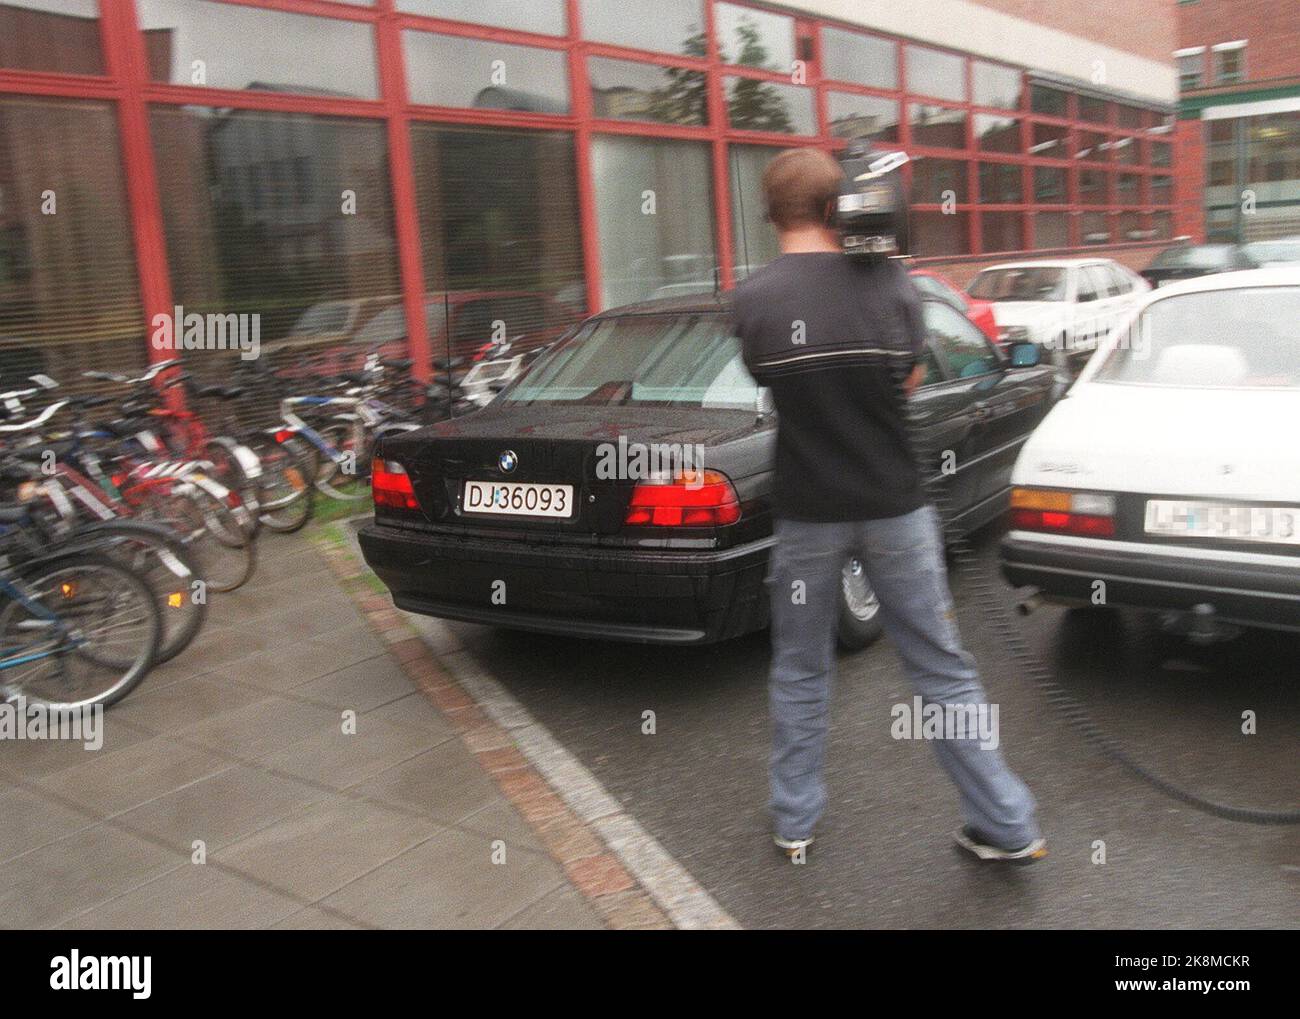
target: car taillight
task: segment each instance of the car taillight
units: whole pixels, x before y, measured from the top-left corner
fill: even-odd
[[[700,527],[728,525],[739,520],[741,513],[737,494],[729,479],[721,472],[705,470],[680,472],[670,479],[639,481],[633,490],[624,523],[633,526]]]
[[[1011,526],[1016,529],[1097,537],[1113,537],[1115,533],[1115,498],[1110,495],[1059,490],[1014,488],[1011,494]]]
[[[371,478],[373,499],[376,506],[400,510],[419,510],[419,504],[414,492],[411,480],[405,469],[397,462],[377,458],[373,461]]]

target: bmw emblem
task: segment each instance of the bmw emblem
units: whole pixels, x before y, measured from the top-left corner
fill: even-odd
[[[504,474],[512,473],[516,468],[518,464],[518,455],[512,450],[505,450],[500,453],[498,457],[498,466],[500,471]]]

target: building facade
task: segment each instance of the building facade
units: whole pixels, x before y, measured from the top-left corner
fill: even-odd
[[[1189,177],[1187,192],[1194,192],[1195,174],[1202,174],[1204,233],[1212,241],[1247,241],[1300,235],[1300,4],[1293,0],[1184,0],[1178,4],[1179,48],[1175,51],[1181,91],[1180,128],[1192,135],[1203,151],[1201,159],[1188,159],[1180,168]]]
[[[1174,0],[1046,3],[1030,0],[806,0],[778,5],[690,0],[0,0],[0,353],[12,371],[43,369],[56,376],[170,356],[147,342],[149,322],[181,305],[186,312],[261,315],[263,341],[407,342],[422,377],[436,356],[490,333],[546,340],[584,313],[641,299],[727,287],[775,254],[774,238],[762,215],[757,179],[771,154],[795,144],[835,151],[853,137],[909,152],[914,255],[954,266],[957,277],[1008,253],[1105,249],[1135,259],[1189,227],[1179,210],[1199,208],[1200,196],[1178,193]]]

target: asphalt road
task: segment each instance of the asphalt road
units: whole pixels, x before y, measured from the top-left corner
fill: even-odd
[[[986,612],[971,592],[971,576],[959,568],[952,579],[963,637],[980,664],[991,701],[999,703],[1003,750],[1036,793],[1051,855],[1034,867],[1009,869],[977,864],[952,847],[950,835],[959,824],[954,792],[925,742],[892,740],[890,708],[912,696],[887,640],[861,653],[840,657],[828,753],[829,806],[807,865],[791,866],[771,846],[766,813],[767,633],[704,649],[658,648],[523,634],[452,623],[462,642],[745,927],[1010,927],[1300,927],[1300,828],[1224,822],[1171,801],[1109,761],[1065,724],[992,636]],[[1083,620],[1048,606],[1017,622],[1038,656],[1145,765],[1191,789],[1226,803],[1278,809],[1300,804],[1300,636],[1254,633],[1205,649],[1162,635],[1154,617],[1126,611]],[[973,539],[980,562],[995,563],[997,535],[987,530]],[[1255,711],[1258,734],[1242,735],[1242,711]],[[643,711],[655,712],[656,734],[642,734]],[[1105,843],[1106,863],[1094,862],[1097,840]],[[1015,594],[998,581],[1010,606]]]

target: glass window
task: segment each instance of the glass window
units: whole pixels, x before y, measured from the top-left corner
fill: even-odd
[[[1023,75],[1018,69],[977,60],[973,62],[973,91],[972,102],[977,105],[988,106],[1006,109],[1020,109],[1023,84]]]
[[[909,92],[962,102],[966,99],[965,58],[958,55],[914,45],[907,45],[906,52],[907,88]]]
[[[897,46],[893,41],[824,25],[821,32],[823,76],[827,78],[890,90],[898,88],[897,59]]]
[[[713,292],[716,261],[709,143],[606,135],[596,135],[592,141],[592,172],[600,246],[604,307],[612,307],[652,297]]]
[[[1133,129],[1138,129],[1145,126],[1146,116],[1146,111],[1140,108],[1125,104],[1117,104],[1118,123],[1122,127]]]
[[[1091,123],[1105,124],[1109,122],[1109,114],[1110,104],[1103,99],[1087,95],[1079,95],[1078,100],[1078,111],[1079,119]]]
[[[729,124],[734,128],[809,135],[817,133],[812,91],[806,88],[750,78],[732,77],[727,80],[727,99]]]
[[[1238,153],[1237,130],[1242,121],[1232,119],[1223,119],[1209,122],[1209,135],[1207,185],[1219,187],[1235,185],[1238,176],[1237,163]]]
[[[775,229],[766,219],[761,186],[762,173],[770,160],[782,150],[776,147],[749,145],[731,145],[729,149],[732,214],[733,244],[736,262],[735,277],[737,281],[774,259],[780,254]]]
[[[963,212],[949,215],[941,212],[913,212],[910,218],[911,254],[918,257],[970,254],[968,223],[969,215]]]
[[[1068,218],[1066,213],[1040,213],[1033,214],[1034,236],[1034,248],[1038,250],[1069,247],[1069,237]]]
[[[1152,229],[1153,239],[1162,240],[1170,240],[1173,235],[1173,217],[1171,212],[1156,212],[1152,218]]]
[[[926,325],[935,347],[946,363],[951,378],[962,379],[980,376],[997,371],[1002,363],[984,335],[965,316],[942,304],[927,302],[924,309]]]
[[[1300,181],[1300,110],[1249,118],[1242,127],[1246,134],[1248,184],[1277,184]]]
[[[1020,204],[1023,200],[1022,167],[1018,164],[980,162],[979,170],[980,201],[985,204]]]
[[[1177,57],[1177,65],[1179,76],[1179,86],[1182,91],[1197,89],[1203,84],[1204,64],[1205,57],[1203,53],[1185,54]]]
[[[1151,176],[1150,181],[1150,189],[1151,203],[1157,205],[1171,205],[1173,199],[1172,178],[1168,176]]]
[[[1067,183],[1067,171],[1061,167],[1034,167],[1034,193],[1035,201],[1041,204],[1065,204],[1068,196]]]
[[[1139,202],[1139,175],[1125,173],[1118,176],[1116,201],[1121,204],[1131,205]]]
[[[1079,171],[1079,203],[1085,205],[1105,205],[1109,203],[1108,194],[1108,180],[1109,174],[1104,171],[1082,168]]]
[[[1129,165],[1135,165],[1140,161],[1138,140],[1132,136],[1114,137],[1110,143],[1111,149],[1119,163]]]
[[[912,143],[921,146],[964,150],[966,146],[966,110],[912,102],[909,106]]]
[[[570,107],[565,53],[561,51],[406,30],[403,38],[411,102],[443,106],[470,107],[561,114],[568,114]]]
[[[551,35],[565,35],[566,29],[563,0],[530,0],[526,4],[515,0],[397,0],[397,10],[413,14],[508,28]]]
[[[101,52],[97,0],[5,0],[0,6],[0,67],[63,73],[101,75],[105,73]]]
[[[689,125],[707,124],[706,81],[704,71],[604,58],[593,57],[587,62],[595,117],[651,121]]]
[[[1021,128],[1019,119],[987,114],[975,114],[974,119],[976,146],[983,151],[1017,153],[1021,152]]]
[[[939,159],[928,157],[918,157],[912,163],[912,201],[919,204],[941,204],[951,200],[961,203],[967,202],[967,163],[962,161]]]
[[[1082,266],[1077,271],[1077,301],[1081,303],[1091,302],[1104,298],[1107,294],[1108,279],[1098,266]]]
[[[1022,217],[1019,213],[1003,212],[985,212],[981,216],[983,252],[1005,252],[1021,250],[1023,246],[1021,234]]]
[[[787,73],[791,71],[795,58],[794,41],[794,19],[788,16],[726,3],[717,3],[714,8],[716,29],[720,58],[727,63],[779,71]]]
[[[831,133],[839,137],[850,138],[867,138],[877,141],[897,143],[899,139],[899,103],[895,100],[849,93],[829,91],[827,95],[827,107]]]
[[[972,297],[992,301],[1037,302],[1044,301],[1066,301],[1068,294],[1068,277],[1065,269],[1055,266],[1026,265],[1006,268],[992,268],[981,271],[967,290]]]
[[[1111,236],[1108,213],[1103,212],[1085,212],[1081,217],[1081,240],[1084,245],[1104,245],[1111,243]]]
[[[1245,80],[1245,46],[1227,49],[1217,50],[1214,54],[1215,78],[1216,84],[1231,84]]]
[[[144,35],[149,75],[153,81],[227,89],[377,99],[374,32],[369,24],[202,0],[137,0],[139,22]]]
[[[1068,94],[1059,90],[1039,85],[1032,85],[1031,90],[1031,107],[1034,112],[1051,116],[1064,117],[1068,115]]]
[[[1161,142],[1149,142],[1150,154],[1150,161],[1152,166],[1161,167],[1167,167],[1171,166],[1172,160],[1172,147],[1169,143]]]
[[[0,363],[8,390],[32,373],[45,372],[73,392],[86,388],[80,372],[88,369],[130,371],[143,367],[147,349],[117,131],[116,109],[109,103],[4,96],[0,98]]]
[[[1046,158],[1062,159],[1067,158],[1066,149],[1070,130],[1064,126],[1034,122],[1032,129],[1030,154]]]
[[[503,331],[515,354],[552,341],[587,311],[572,136],[564,132],[458,127],[413,121],[411,139],[425,287],[436,328],[429,333],[435,356],[446,355],[447,323],[451,322],[451,356],[474,353]],[[491,188],[483,187],[483,167],[491,167]]]
[[[1111,148],[1106,135],[1098,132],[1084,130],[1078,133],[1075,159],[1093,162],[1109,162]]]
[[[383,122],[264,111],[156,106],[150,114],[173,296],[188,312],[259,314],[262,346],[274,364],[301,357],[304,348],[348,342],[371,315],[400,302],[385,130]],[[188,357],[206,361],[195,368],[220,372],[220,365],[195,352]],[[342,214],[341,195],[353,193],[355,212]],[[342,323],[338,332],[321,333],[324,319]]]
[[[583,37],[589,40],[646,50],[697,57],[706,57],[707,48],[704,30],[703,0],[656,0],[652,6],[610,2],[610,0],[581,0],[581,23]]]

